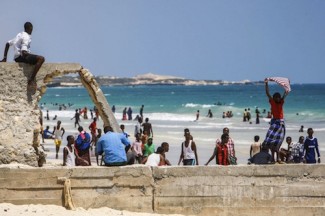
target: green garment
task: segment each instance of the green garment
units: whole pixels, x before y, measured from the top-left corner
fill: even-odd
[[[147,144],[145,144],[144,147],[144,156],[146,157],[155,152],[155,148],[154,144],[151,144],[150,146]]]

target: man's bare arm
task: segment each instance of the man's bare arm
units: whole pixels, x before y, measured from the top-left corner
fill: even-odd
[[[265,84],[265,88],[266,94],[270,100],[272,97],[270,94],[268,84],[268,80],[266,79],[264,80]]]

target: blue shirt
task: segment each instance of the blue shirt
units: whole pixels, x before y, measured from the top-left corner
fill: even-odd
[[[97,153],[101,155],[104,151],[105,155],[104,160],[105,164],[120,163],[127,162],[126,152],[125,151],[125,147],[130,145],[130,141],[127,139],[123,133],[108,132],[102,136],[101,137],[98,141],[97,144]]]
[[[315,150],[317,153],[318,157],[320,157],[320,153],[319,152],[317,138],[312,138],[306,137],[304,144],[305,154],[306,163],[316,163],[316,155]]]
[[[47,139],[52,137],[50,136],[54,135],[47,129],[46,128],[43,132],[44,138]]]

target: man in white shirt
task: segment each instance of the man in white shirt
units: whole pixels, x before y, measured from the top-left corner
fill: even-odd
[[[7,54],[10,46],[14,46],[14,60],[17,62],[21,62],[30,64],[35,65],[34,70],[28,81],[28,85],[36,89],[36,82],[35,78],[37,73],[44,62],[45,58],[42,56],[31,54],[30,50],[31,36],[33,29],[33,25],[29,22],[25,22],[24,27],[25,31],[17,34],[17,36],[11,40],[9,40],[6,44],[4,52],[4,56],[1,62],[6,62],[7,60]]]
[[[164,153],[165,153],[163,148],[162,147],[158,147],[156,152],[149,155],[150,156],[146,158],[143,162],[145,162],[145,165],[154,166],[160,166],[165,164],[164,161],[164,155],[163,157]]]

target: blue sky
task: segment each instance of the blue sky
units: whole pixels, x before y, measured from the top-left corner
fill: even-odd
[[[95,75],[105,75],[123,77],[131,77],[149,72],[162,75],[170,75],[199,80],[203,79],[237,81],[246,79],[256,81],[271,76],[279,76],[288,77],[292,83],[325,83],[325,0],[182,0],[70,0],[66,1],[60,0],[2,0],[0,11],[0,59],[6,42],[22,30],[25,21],[32,21],[34,28],[31,49],[33,53],[44,55],[47,62],[77,62],[87,68]],[[12,50],[8,60],[12,61]]]

